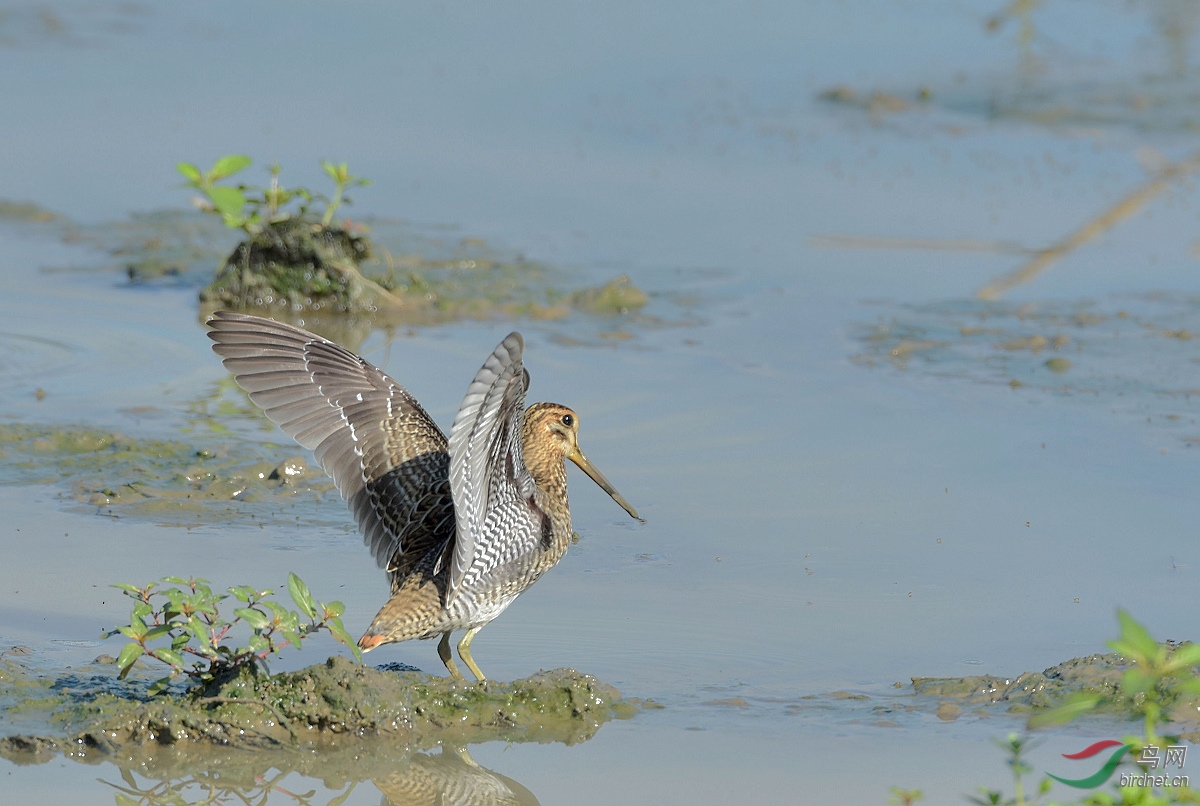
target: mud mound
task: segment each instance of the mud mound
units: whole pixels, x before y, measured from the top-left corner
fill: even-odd
[[[414,749],[443,744],[462,745],[490,740],[576,743],[590,738],[606,721],[635,714],[638,704],[623,700],[620,692],[588,675],[564,668],[508,683],[471,684],[409,672],[396,673],[365,667],[343,657],[332,657],[324,664],[267,678],[244,676],[214,688],[147,697],[141,684],[113,684],[113,673],[105,672],[86,678],[75,675],[71,686],[37,677],[10,661],[0,682],[0,711],[17,712],[34,706],[46,723],[62,730],[24,733],[0,740],[0,756],[16,761],[37,761],[61,752],[96,751],[105,756],[128,755],[138,749],[205,745],[237,749],[308,748],[351,740],[386,739]]]

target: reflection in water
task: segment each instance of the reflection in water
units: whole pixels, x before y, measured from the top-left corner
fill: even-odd
[[[822,234],[813,237],[812,244],[819,247],[854,248],[910,249],[1029,254],[1030,258],[1016,268],[994,278],[976,292],[978,299],[997,300],[1017,286],[1030,282],[1054,264],[1124,221],[1138,214],[1147,204],[1166,190],[1200,170],[1200,150],[1182,160],[1160,166],[1150,178],[1061,238],[1045,248],[1031,249],[1015,242],[973,239],[893,238],[837,234]]]
[[[1200,25],[1200,7],[1192,0],[1167,0],[1157,6],[1155,19],[1156,27],[1165,44],[1171,76],[1181,77],[1186,74],[1189,57],[1190,42],[1195,36]]]
[[[855,326],[853,332],[862,350],[850,359],[861,366],[879,367],[994,386],[1023,395],[1043,394],[1102,411],[1130,416],[1161,434],[1162,448],[1200,445],[1192,401],[1200,394],[1192,373],[1183,369],[1195,362],[1195,339],[1200,338],[1200,297],[1162,292],[1092,300],[1003,303],[961,299],[916,305],[879,303],[877,320]]]
[[[1200,5],[1191,0],[1159,0],[1155,2],[1130,3],[1128,8],[1146,12],[1155,31],[1161,39],[1166,56],[1169,75],[1177,77],[1185,76],[1187,70],[1191,42],[1200,28]],[[1009,20],[1017,22],[1018,72],[1023,79],[1032,79],[1046,70],[1035,54],[1032,46],[1039,35],[1034,13],[1049,4],[1041,0],[1011,0],[986,20],[985,27],[990,32],[1001,31]]]
[[[451,751],[444,749],[438,754],[418,754],[413,756],[409,765],[372,782],[384,795],[381,806],[420,806],[424,804],[470,804],[474,806],[486,806],[492,804],[538,804],[536,797],[527,789],[515,781],[481,766],[471,756],[465,746]]]
[[[1164,166],[1149,179],[1057,242],[1040,251],[1031,259],[1016,269],[992,280],[977,292],[978,298],[986,300],[997,299],[1016,286],[1030,281],[1054,263],[1138,212],[1150,201],[1176,182],[1188,176],[1200,168],[1200,150],[1181,161]]]
[[[1036,34],[1033,12],[1041,5],[1041,0],[1014,0],[986,21],[986,29],[993,32],[1000,30],[1009,19],[1017,19],[1018,29],[1017,39],[1019,50],[1018,72],[1022,79],[1032,79],[1042,71],[1042,66],[1033,51],[1033,44]]]
[[[996,32],[1013,20],[1018,27],[1018,65],[1016,76],[960,82],[961,86],[922,88],[918,92],[954,111],[986,115],[991,119],[1011,118],[1051,128],[1119,124],[1147,130],[1177,130],[1192,135],[1200,125],[1195,113],[1200,96],[1200,82],[1188,70],[1190,47],[1200,28],[1200,3],[1184,0],[1130,4],[1131,9],[1146,14],[1165,55],[1167,72],[1158,67],[1146,69],[1143,47],[1131,49],[1119,39],[1104,44],[1105,57],[1082,70],[1077,62],[1060,55],[1040,61],[1032,49],[1039,32],[1034,16],[1050,4],[1041,0],[1011,0],[987,20],[986,29]],[[1150,176],[1106,208],[1046,247],[1033,249],[1019,243],[975,239],[885,238],[854,234],[825,234],[816,237],[816,245],[857,248],[903,248],[1033,253],[1023,264],[995,278],[977,292],[979,299],[996,300],[1016,286],[1029,282],[1061,259],[1140,212],[1152,200],[1200,170],[1200,151],[1195,151],[1179,161],[1154,165]],[[841,88],[822,97],[843,101],[855,95],[853,90]]]
[[[276,772],[269,777],[257,778],[254,786],[231,785],[221,781],[219,776],[199,774],[176,779],[139,783],[133,773],[122,768],[121,773],[123,783],[119,784],[101,779],[100,782],[114,789],[116,806],[201,806],[227,804],[267,803],[274,792],[295,803],[334,806],[344,803],[357,784],[351,783],[341,792],[331,797],[318,797],[316,790],[301,793],[282,786],[281,781],[289,774]]]
[[[98,780],[113,790],[117,806],[219,806],[226,804],[250,804],[287,803],[317,806],[341,806],[354,794],[363,780],[370,780],[382,794],[381,806],[420,806],[424,804],[516,805],[535,806],[540,802],[529,790],[517,782],[476,763],[465,746],[428,753],[413,752],[400,759],[363,755],[357,765],[345,769],[337,758],[328,770],[319,764],[302,772],[280,771],[291,766],[281,759],[262,755],[258,773],[243,773],[214,765],[210,770],[160,779],[124,768],[120,769],[120,781]]]

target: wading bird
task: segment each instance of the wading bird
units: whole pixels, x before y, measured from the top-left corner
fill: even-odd
[[[565,554],[572,536],[564,460],[572,460],[636,520],[640,516],[578,448],[579,415],[565,406],[545,402],[524,408],[529,376],[522,363],[523,338],[514,331],[499,344],[470,383],[448,439],[409,392],[379,369],[349,350],[304,330],[264,318],[221,311],[208,321],[214,350],[250,397],[282,430],[311,451],[347,501],[377,563],[388,571],[392,593],[357,644],[365,651],[390,642],[440,637],[438,654],[453,678],[462,679],[449,649],[452,632],[467,630],[458,644],[459,655],[480,682],[486,679],[469,652],[472,638]]]

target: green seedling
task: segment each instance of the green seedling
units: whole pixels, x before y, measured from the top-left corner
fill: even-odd
[[[324,202],[324,210],[319,222],[324,228],[330,226],[337,209],[353,201],[344,193],[348,188],[367,186],[371,181],[350,174],[347,164],[321,161],[322,168],[335,184],[333,196],[327,197],[303,187],[288,188],[279,183],[280,166],[275,164],[270,167],[270,181],[266,187],[243,184],[233,185],[219,184],[252,165],[251,157],[243,155],[228,155],[217,160],[208,172],[201,171],[196,165],[185,162],[178,163],[176,168],[187,181],[187,186],[201,193],[200,205],[202,209],[219,215],[227,226],[244,231],[251,236],[274,223],[295,218],[319,223],[310,212],[314,201]]]
[[[170,666],[170,674],[156,681],[150,688],[151,695],[164,691],[176,676],[186,677],[203,686],[236,675],[246,668],[255,673],[267,673],[266,659],[289,645],[301,648],[303,639],[318,631],[328,630],[336,640],[350,647],[360,661],[362,655],[340,621],[345,606],[340,602],[321,603],[313,599],[307,585],[293,573],[288,576],[288,591],[299,612],[288,609],[270,599],[274,592],[242,586],[228,588],[228,593],[214,593],[206,579],[166,577],[161,581],[178,587],[160,588],[156,581],[140,588],[130,584],[113,585],[134,601],[129,623],[103,634],[104,639],[121,633],[131,640],[118,654],[119,677],[125,678],[140,658],[147,657]],[[221,615],[222,603],[231,597],[236,601],[231,620]],[[240,645],[234,639],[234,633],[249,630],[249,636]]]
[[[370,185],[370,180],[365,178],[352,176],[349,172],[346,162],[335,164],[322,160],[321,165],[325,172],[335,183],[335,191],[333,197],[327,201],[325,211],[321,221],[322,226],[329,226],[337,209],[343,204],[351,204],[352,200],[343,194],[348,187],[364,187]]]

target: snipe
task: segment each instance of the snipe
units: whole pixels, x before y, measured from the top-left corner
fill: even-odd
[[[410,393],[383,372],[348,349],[298,328],[247,314],[219,312],[208,322],[214,349],[237,382],[283,431],[310,450],[347,500],[372,554],[391,579],[391,595],[358,643],[364,652],[386,643],[440,636],[438,653],[452,677],[461,678],[450,651],[451,632],[467,630],[457,647],[461,658],[480,682],[486,679],[470,654],[471,639],[566,553],[572,535],[564,460],[571,459],[635,519],[640,516],[578,448],[579,416],[568,407],[545,402],[524,408],[529,376],[522,363],[523,338],[514,331],[499,344],[472,381],[447,438]]]

